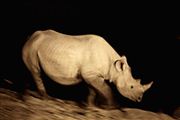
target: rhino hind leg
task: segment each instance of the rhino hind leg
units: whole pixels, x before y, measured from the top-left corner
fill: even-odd
[[[42,97],[47,97],[48,96],[46,92],[45,85],[44,87],[43,81],[40,76],[40,73],[32,73],[32,75],[34,79],[35,83],[39,93]]]

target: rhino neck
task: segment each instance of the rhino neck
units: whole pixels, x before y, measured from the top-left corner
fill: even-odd
[[[114,62],[113,62],[110,67],[109,73],[108,77],[109,75],[109,81],[114,83],[115,85],[117,81],[116,80],[118,79],[118,75],[117,71],[114,66]]]

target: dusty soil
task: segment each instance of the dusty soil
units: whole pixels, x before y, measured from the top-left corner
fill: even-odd
[[[133,108],[111,109],[110,110],[93,107],[83,106],[74,102],[70,101],[53,98],[51,99],[44,99],[36,97],[32,94],[36,94],[31,91],[29,92],[33,93],[31,94],[20,96],[20,94],[14,91],[13,91],[6,89],[0,88],[0,120],[97,120],[95,119],[100,120],[100,119],[107,120],[174,120],[173,118],[163,113],[156,113],[139,109]]]

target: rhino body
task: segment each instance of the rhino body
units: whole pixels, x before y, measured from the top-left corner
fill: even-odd
[[[104,80],[108,80],[114,83],[118,90],[123,96],[132,100],[140,102],[142,98],[144,92],[152,86],[152,82],[145,85],[141,85],[140,80],[136,80],[132,77],[130,68],[128,64],[125,56],[120,56],[102,37],[95,35],[90,34],[86,35],[68,35],[64,34],[51,30],[46,30],[44,31],[35,31],[32,35],[27,41],[24,46],[22,50],[22,55],[24,63],[32,74],[38,89],[41,95],[45,96],[46,92],[41,76],[41,68],[45,72],[47,76],[56,82],[62,85],[72,85],[77,84],[83,81],[83,80],[89,85],[90,93],[88,97],[88,104],[93,105],[95,100],[95,97],[97,93],[104,97],[108,105],[112,105],[114,102],[114,98],[112,94],[112,90]]]

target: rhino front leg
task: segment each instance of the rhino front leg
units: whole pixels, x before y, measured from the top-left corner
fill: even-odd
[[[96,96],[95,92],[99,93],[99,95],[103,97],[104,101],[102,102],[109,106],[114,106],[115,104],[114,98],[112,92],[111,88],[110,88],[106,82],[105,82],[103,78],[99,77],[93,77],[91,78],[87,78],[85,79],[87,83],[91,86],[93,87],[91,88],[90,89],[90,94],[88,98],[88,103],[92,105],[94,103],[95,105],[95,100]]]
[[[96,93],[95,89],[94,89],[91,87],[89,87],[89,94],[87,100],[88,105],[91,106],[95,106]]]

